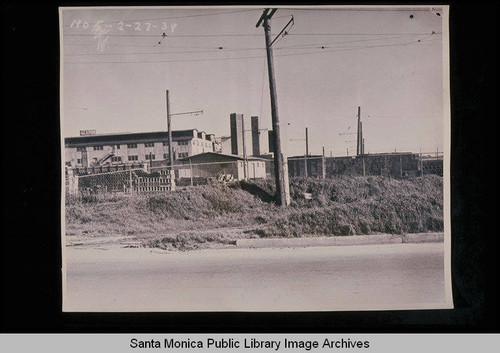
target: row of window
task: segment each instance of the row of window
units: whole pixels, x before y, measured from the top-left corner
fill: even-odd
[[[201,142],[197,140],[193,140],[193,145],[210,147],[210,142],[204,141]],[[126,148],[132,149],[137,148],[139,144],[135,143],[128,143]],[[185,140],[183,141],[179,141],[176,143],[180,146],[189,145],[190,141],[189,140]],[[94,145],[96,146],[92,146],[92,147],[94,151],[99,150],[103,150],[104,146],[100,145]],[[144,147],[153,147],[155,146],[155,142],[146,142],[145,144],[144,142]],[[86,151],[88,149],[85,147],[77,147],[77,151],[80,152]],[[164,141],[162,143],[163,146],[168,146],[168,142]],[[115,145],[115,149],[120,149],[120,145]]]
[[[120,156],[113,156],[111,159],[112,162],[122,162],[122,157]],[[145,155],[145,160],[155,160],[155,154],[149,154]],[[129,156],[128,157],[128,161],[138,161],[138,155],[131,155]],[[188,157],[188,152],[178,153],[178,158],[183,158]],[[262,166],[262,167],[266,166],[264,162],[256,162],[256,166],[258,167]],[[168,159],[168,154],[163,154],[163,159]],[[77,164],[82,164],[82,159],[77,159]],[[225,167],[227,165],[225,164],[221,164],[221,167]],[[66,164],[70,163],[71,162],[67,162]]]
[[[122,162],[122,157],[120,156],[114,156],[110,158],[112,162]],[[131,156],[127,156],[128,161],[138,161],[138,155],[129,155]],[[148,160],[155,160],[155,154],[147,154],[149,155],[145,155],[145,159]],[[184,157],[184,153],[179,153],[179,158],[187,157],[187,153],[186,152]],[[77,162],[78,164],[82,164],[82,159],[78,157]],[[163,154],[163,159],[168,159],[168,154]]]

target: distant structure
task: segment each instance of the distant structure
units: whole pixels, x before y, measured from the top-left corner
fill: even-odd
[[[302,177],[321,178],[323,175],[323,169],[325,177],[348,176],[360,176],[379,175],[398,178],[402,177],[419,176],[425,174],[432,174],[443,175],[443,162],[442,157],[425,157],[415,153],[407,152],[395,152],[391,153],[365,154],[358,156],[330,157],[324,157],[320,155],[314,155],[308,156],[307,163],[307,174],[305,170],[304,156],[296,156],[288,158],[288,169],[290,177]]]
[[[259,124],[259,120],[258,116],[252,116],[251,119],[251,123],[252,143],[252,155],[255,156],[259,156],[261,155],[260,146],[260,137]]]
[[[85,134],[81,136],[65,138],[65,165],[69,167],[87,167],[103,165],[113,165],[147,163],[161,161],[168,161],[168,132],[154,132],[109,134]],[[174,159],[179,159],[202,153],[214,151],[215,136],[196,129],[172,131]]]
[[[243,155],[243,134],[244,130],[243,121],[243,114],[231,113],[230,116],[230,123],[231,145],[231,154],[236,155]]]
[[[269,130],[268,133],[268,145],[269,153],[274,153],[274,132],[273,130]]]
[[[231,137],[229,136],[223,136],[219,137],[215,138],[214,148],[214,152],[218,153],[227,154],[231,154],[232,150],[231,141]]]
[[[188,179],[197,179],[195,184],[200,184],[200,179],[215,178],[219,178],[223,177],[226,181],[231,180],[256,179],[261,179],[266,178],[266,160],[251,156],[246,159],[240,156],[232,155],[228,155],[220,153],[207,152],[181,159],[179,162],[187,166],[179,170],[179,178],[185,180],[183,184],[187,184]]]
[[[261,148],[261,130],[268,130],[266,129],[259,129],[259,116],[251,116],[251,130],[245,130],[244,123],[244,114],[232,113],[230,115],[230,141],[228,142],[226,137],[219,137],[216,141],[216,152],[244,156],[249,156],[250,155],[256,157],[262,156],[266,151]],[[231,148],[229,152],[225,147],[224,143],[230,143]]]

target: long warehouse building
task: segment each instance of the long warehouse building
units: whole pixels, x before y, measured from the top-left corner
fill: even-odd
[[[168,132],[162,131],[158,132],[125,133],[115,134],[92,134],[87,136],[71,137],[65,138],[65,165],[69,167],[88,167],[98,165],[137,163],[149,162],[153,160],[168,160]],[[202,153],[214,151],[215,136],[195,129],[172,131],[172,147],[174,160]]]

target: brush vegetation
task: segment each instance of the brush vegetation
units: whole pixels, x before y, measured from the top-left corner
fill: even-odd
[[[184,250],[208,247],[233,246],[238,238],[302,237],[321,236],[345,236],[384,233],[399,234],[443,231],[443,178],[432,174],[422,177],[395,179],[381,176],[359,177],[342,177],[323,180],[309,179],[290,179],[291,206],[287,208],[281,208],[267,201],[274,192],[274,183],[270,180],[262,180],[250,183],[239,182],[229,185],[214,185],[180,189],[174,192],[154,195],[119,195],[91,200],[68,198],[66,202],[66,236],[120,236],[127,235],[135,238],[147,246]]]

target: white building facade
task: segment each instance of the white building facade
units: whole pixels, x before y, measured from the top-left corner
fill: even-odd
[[[72,137],[65,138],[65,164],[69,167],[88,167],[98,165],[143,163],[153,161],[169,160],[168,132],[160,132],[129,133],[117,134],[108,134]],[[199,131],[195,129],[190,130],[172,131],[172,147],[174,160],[206,152],[213,152],[215,139],[214,135]]]

